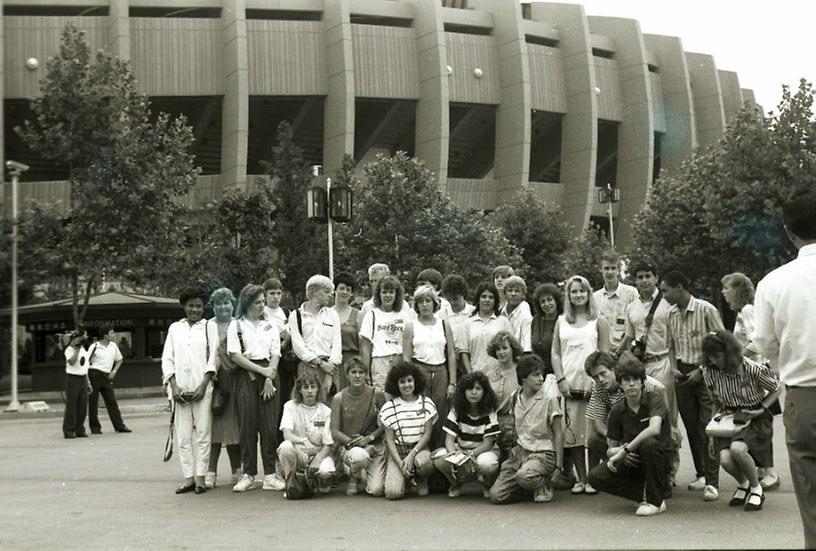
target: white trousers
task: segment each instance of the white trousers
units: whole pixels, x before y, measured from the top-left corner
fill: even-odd
[[[184,404],[176,402],[175,427],[178,449],[178,453],[182,474],[186,479],[195,476],[203,476],[207,473],[210,453],[212,418],[211,402],[212,398],[212,385],[210,385],[201,400]]]
[[[278,457],[282,478],[285,480],[298,469],[307,467],[317,453],[307,453],[303,447],[294,444],[288,440],[284,440],[278,448]],[[317,476],[322,479],[331,479],[335,474],[336,469],[333,457],[330,454],[321,461],[317,472]]]

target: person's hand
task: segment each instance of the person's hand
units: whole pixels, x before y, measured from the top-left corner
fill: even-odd
[[[206,392],[207,386],[206,382],[197,387],[192,396],[190,401],[200,401],[204,396]]]
[[[107,378],[109,381],[113,381],[116,376],[116,372],[111,372],[107,374]]]
[[[366,441],[366,437],[358,435],[354,435],[349,441],[347,444],[347,447],[360,447],[365,444],[363,443]]]
[[[403,474],[407,479],[413,476],[414,470],[414,459],[415,455],[412,450],[401,462],[401,470]]]
[[[567,383],[565,379],[562,378],[557,384],[559,390],[563,396],[568,397],[570,392],[570,388],[568,383]]]
[[[187,402],[183,395],[183,392],[174,381],[171,381],[171,387],[173,399],[176,402],[183,404]]]
[[[693,386],[697,384],[702,378],[702,370],[697,369],[690,372],[684,381],[678,383],[679,385],[684,386]]]
[[[718,457],[719,455],[716,444],[716,438],[707,437],[707,450],[710,457]]]
[[[752,419],[760,416],[765,412],[765,408],[759,407],[761,408],[753,409],[746,409],[742,410],[745,415],[750,419]]]
[[[315,456],[311,461],[308,467],[311,472],[315,473],[318,471],[320,464],[322,460],[317,456]]]
[[[336,366],[330,362],[326,361],[321,361],[319,365],[320,368],[326,373],[333,376],[336,370]]]
[[[452,383],[450,383],[447,387],[446,394],[447,398],[451,398],[455,395],[456,391],[456,385]]]
[[[635,468],[640,466],[641,462],[639,455],[635,452],[631,452],[626,455],[623,461],[624,465]]]
[[[263,399],[267,401],[273,398],[276,392],[276,388],[272,380],[267,378],[264,382],[264,385],[260,393]]]
[[[273,379],[277,376],[277,371],[275,368],[271,367],[262,367],[260,368],[261,372],[260,373],[263,377]]]
[[[616,468],[623,463],[627,455],[622,446],[609,460],[609,465]]]

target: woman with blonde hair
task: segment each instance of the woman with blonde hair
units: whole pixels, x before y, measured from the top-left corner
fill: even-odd
[[[591,393],[592,381],[584,369],[585,360],[593,352],[597,350],[609,352],[609,330],[607,322],[598,316],[592,296],[593,289],[585,277],[576,275],[569,278],[565,286],[564,295],[564,314],[559,317],[555,327],[551,353],[553,370],[557,379],[559,389],[565,399],[565,426],[564,436],[565,458],[574,464],[578,480],[570,491],[574,494],[588,493],[595,494],[596,490],[586,483],[587,469],[585,458],[586,434],[586,407]]]

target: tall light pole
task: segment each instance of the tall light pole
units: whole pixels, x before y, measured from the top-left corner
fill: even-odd
[[[6,166],[12,179],[12,240],[11,263],[11,336],[11,400],[5,411],[10,412],[19,411],[20,405],[18,398],[18,304],[17,273],[18,225],[18,196],[19,178],[21,174],[29,169],[28,165],[13,161],[7,161]]]
[[[607,211],[609,222],[609,229],[610,243],[613,249],[615,245],[614,236],[613,211],[613,204],[620,200],[620,192],[619,188],[615,187],[611,183],[607,183],[605,188],[598,188],[598,199],[601,204],[607,203]]]
[[[353,198],[351,189],[345,185],[338,185],[332,186],[331,178],[326,178],[325,190],[320,184],[321,165],[312,165],[312,173],[315,183],[307,192],[307,218],[321,222],[327,222],[329,274],[329,278],[333,280],[334,276],[333,255],[333,221],[346,222],[352,218]]]

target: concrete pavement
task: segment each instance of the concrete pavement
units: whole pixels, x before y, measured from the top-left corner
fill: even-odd
[[[736,483],[722,471],[719,502],[703,503],[701,492],[687,492],[684,485],[692,476],[690,455],[684,449],[679,477],[683,487],[676,488],[666,513],[650,518],[635,518],[633,504],[607,495],[575,496],[559,491],[551,504],[489,505],[475,486],[466,486],[466,495],[455,501],[442,494],[421,498],[411,496],[397,503],[366,496],[346,497],[338,487],[331,495],[295,502],[285,501],[280,493],[258,490],[239,495],[230,492],[228,459],[223,452],[218,473],[226,483],[203,495],[174,495],[180,476],[176,456],[167,464],[161,462],[167,422],[166,413],[124,414],[133,434],[114,434],[106,415],[101,415],[104,434],[84,439],[64,440],[61,433],[61,420],[55,417],[13,418],[0,413],[0,549],[230,549],[239,548],[294,549],[561,549],[802,548],[801,523],[790,481],[781,418],[775,418],[775,460],[782,479],[781,489],[769,493],[763,512],[750,513],[726,506]]]

